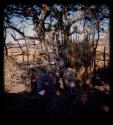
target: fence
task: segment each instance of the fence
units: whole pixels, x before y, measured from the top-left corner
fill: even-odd
[[[108,49],[107,50],[105,46],[104,45],[103,52],[101,51],[96,51],[96,66],[99,67],[104,67],[105,68],[109,63],[109,54],[110,56],[109,52],[105,52],[109,50]],[[99,57],[101,58],[98,58]]]

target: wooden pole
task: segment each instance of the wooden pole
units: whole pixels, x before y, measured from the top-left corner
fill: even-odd
[[[105,62],[105,45],[104,47],[104,52],[103,56],[104,64],[104,68],[105,70],[105,65],[106,67]]]

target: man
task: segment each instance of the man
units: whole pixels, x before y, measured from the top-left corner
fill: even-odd
[[[37,80],[36,82],[37,76],[37,71],[34,69],[32,69],[31,74],[31,85],[32,93],[35,93],[36,88],[37,84]]]

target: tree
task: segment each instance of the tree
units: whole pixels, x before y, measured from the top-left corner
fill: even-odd
[[[85,68],[86,79],[87,79],[88,73],[87,74],[89,65],[90,66],[94,67],[94,71],[95,69],[95,65],[96,51],[100,37],[100,32],[104,32],[104,28],[103,24],[105,20],[108,20],[109,16],[109,10],[107,6],[103,5],[93,5],[73,4],[65,4],[67,5],[59,4],[42,4],[23,5],[19,4],[15,5],[16,4],[10,4],[12,5],[7,5],[5,9],[5,19],[4,17],[5,24],[5,29],[9,28],[16,32],[20,34],[22,38],[20,39],[30,38],[30,36],[26,36],[26,35],[22,30],[17,28],[12,20],[15,17],[21,19],[21,22],[25,22],[30,19],[33,23],[34,29],[36,31],[37,35],[38,36],[33,39],[38,39],[42,42],[43,42],[48,52],[47,46],[49,42],[45,37],[47,32],[53,32],[54,34],[53,41],[56,42],[56,47],[55,49],[53,44],[53,49],[57,56],[58,58],[61,53],[64,57],[65,55],[69,63],[71,63],[71,57],[74,53],[78,53],[76,48],[73,52],[73,46],[79,39],[82,36],[83,43],[81,47],[76,46],[79,48],[79,54],[76,60],[78,60],[80,56],[80,61],[84,63],[83,64]],[[72,35],[80,36],[75,38],[78,38],[74,40],[74,44],[71,39]],[[84,57],[82,56],[84,53]]]

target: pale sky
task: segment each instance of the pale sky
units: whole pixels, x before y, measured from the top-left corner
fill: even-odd
[[[13,18],[12,21],[18,29],[20,29],[23,33],[23,28],[24,30],[24,32],[26,36],[31,36],[36,35],[36,32],[33,30],[34,26],[33,26],[31,21],[30,20],[26,20],[26,22],[20,22],[22,21],[16,18]],[[11,34],[12,33],[13,35],[13,33],[12,29],[7,29],[6,38],[6,43],[10,41],[15,42],[12,37]],[[21,37],[16,31],[15,33],[17,38],[20,38]],[[29,26],[29,24],[30,24],[30,25]],[[24,29],[24,27],[25,27],[25,28]]]
[[[15,26],[23,32],[23,28],[24,30],[24,32],[26,36],[36,36],[36,32],[33,30],[34,26],[31,20],[26,20],[22,22],[21,21],[21,17],[20,19],[15,17],[13,19],[12,17],[12,22],[13,22]],[[8,41],[15,42],[12,37],[11,34],[12,33],[13,35],[13,31],[11,29],[7,29],[6,38],[6,43],[10,42]],[[104,23],[104,29],[108,29],[109,21],[110,20],[105,20],[102,22],[102,26]],[[83,29],[83,25],[78,23],[75,24],[78,26],[78,27],[81,32]],[[70,17],[71,18],[75,16],[77,14],[74,13],[72,13]],[[19,38],[21,37],[16,31],[15,34],[16,32],[16,37]],[[103,38],[105,35],[105,33],[101,33],[101,36],[99,37]],[[83,34],[81,35],[79,35],[80,40],[84,39],[83,38]],[[74,38],[76,38],[75,32],[72,36],[72,40]],[[47,20],[46,18],[47,23],[50,23],[49,17]],[[73,29],[74,25],[73,25],[70,30],[71,32]],[[54,24],[56,22],[54,19]],[[80,13],[76,13],[78,14]],[[108,26],[107,24],[108,22]]]

